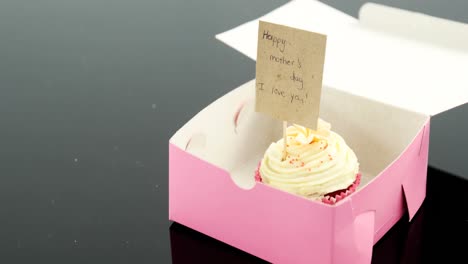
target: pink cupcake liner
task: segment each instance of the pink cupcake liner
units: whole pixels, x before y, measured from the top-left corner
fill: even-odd
[[[322,202],[324,203],[333,205],[356,191],[358,186],[359,186],[361,179],[361,173],[356,174],[356,180],[346,189],[340,190],[327,194],[322,198]]]
[[[255,171],[255,181],[260,182],[262,182],[262,179],[259,171],[260,169],[261,162],[260,161]]]
[[[358,173],[354,182],[347,188],[342,190],[338,190],[327,194],[321,199],[322,202],[326,204],[332,205],[337,203],[356,191],[361,181],[361,173]],[[256,168],[254,178],[255,176],[255,181],[260,182],[262,182],[262,177],[261,177],[259,169],[260,169],[261,161]]]

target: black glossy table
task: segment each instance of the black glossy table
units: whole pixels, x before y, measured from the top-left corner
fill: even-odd
[[[282,0],[201,1],[89,0],[1,0],[0,5],[0,263],[172,263],[263,263],[259,259],[168,220],[168,141],[171,135],[200,110],[214,100],[254,77],[255,63],[215,40],[214,35],[261,15],[286,2]],[[434,117],[431,126],[430,166],[428,174],[428,196],[413,222],[408,223],[406,215],[374,248],[373,263],[427,263],[440,258],[444,263],[453,257],[466,257],[468,226],[468,164],[465,151],[468,147],[468,106],[464,105]],[[468,23],[468,2],[462,1],[382,1],[390,4]],[[324,1],[354,16],[364,1]]]

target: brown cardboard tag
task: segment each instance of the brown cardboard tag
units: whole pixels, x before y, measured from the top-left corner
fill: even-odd
[[[269,114],[278,119],[305,126],[311,129],[316,129],[319,115],[321,93],[326,44],[326,36],[320,34],[262,21],[259,21],[258,42],[256,69],[256,111]]]

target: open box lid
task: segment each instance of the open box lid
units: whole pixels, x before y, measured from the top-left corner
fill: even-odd
[[[399,107],[429,115],[434,115],[468,102],[468,77],[466,73],[468,66],[468,25],[422,14],[371,3],[366,4],[360,9],[359,20],[317,1],[307,0],[294,0],[264,16],[217,35],[216,38],[251,58],[256,60],[258,24],[258,20],[281,24],[327,35],[327,48],[323,81],[324,86],[332,87]]]

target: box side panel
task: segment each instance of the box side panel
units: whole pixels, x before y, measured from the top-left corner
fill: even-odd
[[[374,242],[375,218],[375,211],[371,210],[354,215],[353,208],[353,203],[351,199],[347,199],[340,203],[335,210],[334,225],[334,243],[333,264],[348,263],[367,264],[371,262]]]
[[[429,119],[420,135],[421,138],[419,142],[415,141],[411,147],[413,155],[414,162],[409,165],[408,173],[404,179],[402,184],[409,216],[410,222],[422,204],[426,195],[427,174],[429,150],[430,128],[430,119]]]
[[[255,185],[253,189],[245,190],[238,187],[234,184],[227,172],[221,169],[195,157],[179,148],[171,144],[169,148],[170,155],[169,162],[169,195],[170,219],[259,257],[274,263],[331,263],[331,253],[333,217],[333,207],[304,199],[272,188],[260,183]]]
[[[349,197],[352,201],[353,213],[356,216],[369,211],[375,211],[374,240],[374,244],[401,218],[409,207],[410,217],[412,217],[419,208],[425,197],[428,155],[427,148],[429,138],[428,132],[429,118],[424,126],[423,126],[414,139],[401,155],[378,176],[366,186],[358,192]]]

